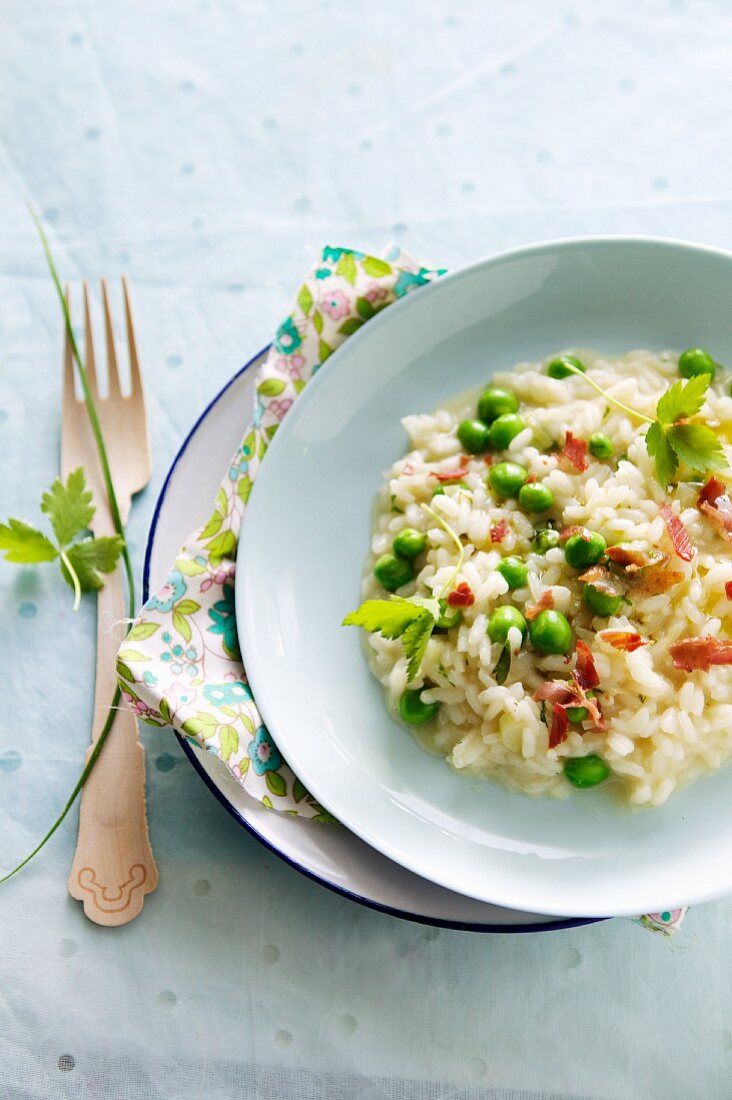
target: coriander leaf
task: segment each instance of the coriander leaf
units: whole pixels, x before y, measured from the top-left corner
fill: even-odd
[[[122,550],[123,541],[118,535],[109,537],[89,538],[76,542],[66,549],[66,554],[77,576],[82,591],[89,591],[101,588],[104,583],[100,574],[113,572]],[[66,565],[62,563],[61,570],[65,580],[73,587],[73,580]]]
[[[405,655],[408,659],[407,678],[410,683],[417,675],[435,624],[435,618],[427,611],[422,611],[421,615],[408,626],[402,637],[402,641]]]
[[[686,418],[696,415],[702,406],[711,381],[711,375],[702,374],[694,376],[686,382],[678,381],[665,392],[659,400],[657,406],[657,416],[659,421],[665,425],[671,424],[682,418]]]
[[[17,563],[35,563],[54,560],[58,555],[58,551],[44,534],[21,520],[10,518],[6,524],[0,524],[0,551],[5,553],[7,561]]]
[[[503,648],[496,664],[493,670],[493,675],[497,683],[500,685],[504,684],[509,674],[511,663],[511,650],[510,646],[507,642]]]
[[[91,491],[87,489],[83,468],[79,468],[69,474],[65,485],[58,477],[53,483],[49,491],[44,492],[41,503],[41,509],[50,519],[56,537],[61,547],[66,547],[77,534],[88,528],[95,511]]]
[[[410,624],[425,614],[425,609],[401,598],[393,598],[388,600],[368,600],[343,620],[342,625],[351,625],[360,626],[369,632],[380,632],[384,637],[393,639],[402,635]]]
[[[678,460],[666,437],[666,433],[663,427],[658,421],[654,421],[649,428],[646,437],[646,445],[649,455],[655,458],[656,472],[658,479],[663,486],[667,487],[678,467]]]
[[[666,431],[668,442],[675,452],[678,458],[694,470],[705,471],[724,468],[726,464],[724,453],[718,438],[712,429],[702,424],[676,424]]]

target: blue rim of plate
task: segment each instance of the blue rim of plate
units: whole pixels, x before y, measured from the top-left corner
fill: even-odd
[[[227,800],[202,766],[194,750],[184,738],[174,730],[175,735],[183,752],[199,776],[220,803],[238,823],[267,849],[299,873],[329,890],[367,908],[418,924],[454,930],[482,933],[507,934],[524,934],[564,930],[602,922],[611,919],[606,917],[589,918],[571,918],[532,924],[503,925],[497,924],[476,924],[429,917],[379,903],[330,882],[296,861],[276,847],[237,811],[235,807]],[[205,419],[235,382],[267,353],[271,345],[266,345],[237,371],[209,402],[194,423],[181,444],[170,466],[155,504],[148,535],[144,558],[142,588],[144,602],[148,600],[150,566],[155,535],[168,488],[180,460]]]

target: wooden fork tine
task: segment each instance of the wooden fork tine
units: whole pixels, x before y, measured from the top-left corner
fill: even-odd
[[[121,391],[117,358],[109,299],[108,284],[106,278],[102,278],[101,282],[107,353],[109,398],[121,398]]]
[[[132,314],[127,276],[122,276],[122,284],[124,301],[131,380],[131,396],[139,401],[144,400],[143,389]]]
[[[84,280],[83,285],[84,313],[85,338],[84,359],[88,382],[93,396],[98,400],[98,387],[94,345],[88,281]]]

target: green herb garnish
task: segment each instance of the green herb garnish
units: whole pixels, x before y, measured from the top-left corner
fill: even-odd
[[[124,567],[127,584],[128,612],[130,619],[134,618],[135,610],[134,576],[124,529],[112,480],[107,452],[93,396],[90,388],[86,369],[81,359],[73,330],[69,310],[45,232],[35,212],[29,207],[32,219],[39,235],[64,319],[65,328],[71,347],[73,360],[80,380],[85,404],[97,450],[111,515],[116,534],[121,543],[120,551]],[[92,770],[103,748],[114,721],[121,698],[121,689],[118,684],[110,701],[109,712],[77,781],[59,815],[45,834],[27,856],[10,871],[0,878],[1,885],[26,866],[45,845],[59,827],[72,807]],[[98,562],[93,568],[100,570]]]
[[[712,379],[708,374],[695,375],[686,382],[677,381],[659,398],[655,418],[647,416],[611,396],[590,377],[577,369],[568,367],[620,410],[649,425],[646,435],[646,445],[649,455],[655,459],[656,478],[666,488],[682,462],[692,470],[704,472],[723,468],[727,465],[722,447],[715,432],[708,425],[686,422],[700,411]]]
[[[389,639],[401,638],[405,655],[408,660],[407,674],[409,683],[417,676],[431,636],[441,613],[438,602],[452,586],[464,561],[464,548],[458,536],[446,521],[427,504],[421,505],[448,534],[454,543],[458,552],[458,562],[450,577],[435,599],[424,599],[414,596],[409,599],[394,596],[386,600],[367,600],[343,620],[342,625],[353,625],[362,627],[370,633],[378,633]]]
[[[81,467],[70,474],[65,484],[57,478],[42,498],[41,509],[49,518],[56,542],[52,541],[46,534],[21,520],[11,518],[5,523],[0,523],[0,551],[10,563],[28,564],[59,560],[63,577],[75,591],[74,610],[78,609],[81,593],[101,588],[104,583],[100,573],[113,572],[122,550],[123,540],[118,536],[96,538],[89,536],[79,539],[79,535],[87,531],[95,511],[91,492],[87,488],[83,469]]]
[[[417,675],[436,621],[432,611],[422,605],[415,604],[409,600],[394,596],[386,600],[367,600],[356,610],[345,617],[341,625],[353,625],[362,627],[370,633],[379,633],[384,637],[391,639],[401,638],[405,655],[408,660],[408,682],[412,681]]]

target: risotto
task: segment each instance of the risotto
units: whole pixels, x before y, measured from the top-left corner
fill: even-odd
[[[732,455],[732,398],[722,369],[699,348],[681,354],[634,351],[615,359],[580,350],[495,376],[489,387],[432,414],[404,418],[409,451],[384,474],[362,589],[364,604],[344,621],[365,627],[370,668],[385,689],[389,707],[413,729],[422,745],[462,773],[489,778],[529,795],[558,797],[612,778],[631,804],[661,805],[674,790],[725,765],[732,756],[732,611],[732,503],[723,479]]]

